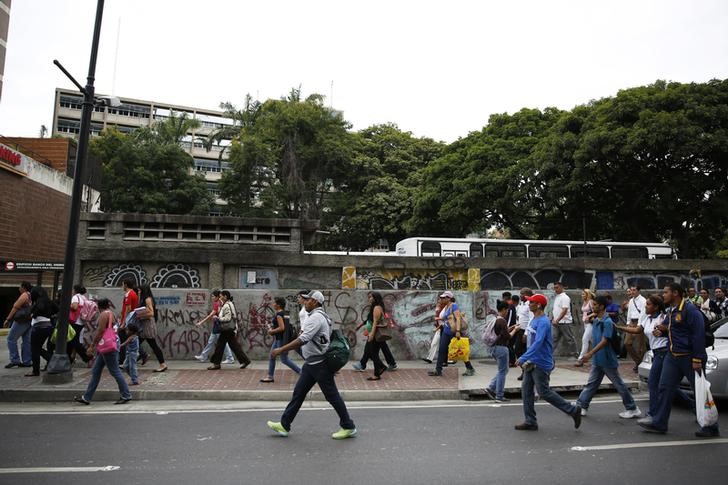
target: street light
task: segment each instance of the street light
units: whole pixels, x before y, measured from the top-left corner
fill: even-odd
[[[83,172],[87,159],[91,117],[96,101],[94,94],[94,85],[97,55],[104,4],[104,0],[97,0],[97,8],[92,43],[87,81],[86,87],[82,87],[58,61],[54,59],[54,64],[75,84],[84,96],[81,118],[79,139],[74,176],[71,204],[69,216],[68,233],[65,255],[60,307],[57,324],[57,337],[55,350],[48,365],[48,371],[45,375],[43,381],[51,384],[70,382],[74,376],[67,352],[67,335],[75,265],[76,248],[78,235],[81,199],[83,188]]]

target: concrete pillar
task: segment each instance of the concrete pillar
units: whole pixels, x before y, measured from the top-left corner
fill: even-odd
[[[207,287],[211,289],[222,288],[224,287],[224,266],[222,262],[211,261],[209,264],[208,277],[208,283]]]

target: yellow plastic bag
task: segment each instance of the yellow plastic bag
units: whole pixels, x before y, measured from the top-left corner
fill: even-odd
[[[457,338],[453,337],[449,344],[448,349],[448,360],[461,361],[465,362],[469,361],[470,351],[469,338],[465,337]]]

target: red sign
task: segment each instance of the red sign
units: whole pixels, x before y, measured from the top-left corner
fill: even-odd
[[[21,155],[15,151],[11,150],[4,146],[0,146],[0,159],[12,165],[16,166],[20,165],[21,161]]]

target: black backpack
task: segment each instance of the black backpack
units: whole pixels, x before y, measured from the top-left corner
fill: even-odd
[[[707,315],[698,308],[700,314],[703,318],[704,327],[705,335],[705,348],[714,347],[715,338],[711,326],[711,322]],[[681,317],[682,321],[687,321],[687,309],[688,305],[695,305],[691,301],[687,300],[681,312]]]
[[[618,359],[622,350],[622,333],[617,329],[616,324],[613,323],[613,328],[612,337],[608,339],[608,341],[612,349],[615,353]],[[601,324],[602,334],[604,330],[604,321],[600,321]]]

